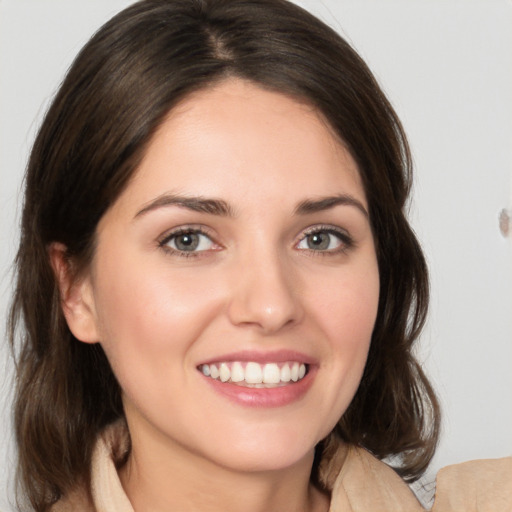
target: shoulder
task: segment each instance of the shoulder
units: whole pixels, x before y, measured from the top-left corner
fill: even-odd
[[[436,483],[436,494],[433,512],[453,512],[462,510],[466,512],[508,512],[512,510],[512,456],[508,458],[476,460],[446,467],[439,471]]]
[[[329,466],[324,468],[327,474],[324,479],[332,493],[332,498],[330,512],[354,511],[367,512],[425,512],[423,508],[410,488],[393,469],[362,448],[350,447],[340,447],[336,454],[330,459]],[[439,471],[436,481],[436,492],[432,512],[512,512],[512,457],[499,459],[477,460],[446,467]]]
[[[364,449],[351,446],[347,448],[346,454],[332,489],[331,505],[330,512],[338,512],[352,510],[368,512],[424,512],[423,508],[409,487],[393,469]]]

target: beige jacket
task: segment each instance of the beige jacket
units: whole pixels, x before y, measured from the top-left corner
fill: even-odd
[[[425,512],[413,493],[398,475],[388,466],[363,449],[351,447],[337,450],[333,457],[320,467],[320,478],[332,492],[329,512]],[[512,457],[502,459],[474,461],[445,468],[440,471],[437,478],[435,502],[431,512],[512,512]],[[92,467],[92,497],[88,497],[83,489],[79,489],[53,506],[51,512],[134,512],[121,484],[113,461],[127,445],[127,432],[121,423],[107,429],[98,441],[93,454]]]

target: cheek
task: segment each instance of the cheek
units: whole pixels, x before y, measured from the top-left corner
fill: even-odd
[[[185,362],[178,356],[183,356],[200,334],[205,324],[218,314],[218,300],[215,296],[215,290],[206,288],[200,277],[190,272],[173,273],[157,260],[153,266],[130,258],[116,259],[114,264],[105,257],[102,261],[102,267],[98,269],[95,301],[102,345],[116,373],[135,367],[142,371],[144,360],[163,366],[176,365]]]
[[[97,299],[101,320],[102,346],[123,392],[124,398],[133,404],[138,411],[149,420],[158,411],[183,410],[183,389],[189,389],[195,377],[195,366],[190,362],[194,352],[192,348],[213,318],[219,314],[214,290],[201,288],[199,280],[182,271],[179,275],[172,274],[163,265],[129,265],[117,260],[117,264],[103,268],[98,277],[105,277]]]
[[[379,297],[379,276],[376,263],[360,271],[352,271],[340,276],[335,287],[329,287],[329,293],[316,293],[315,307],[317,323],[323,330],[323,334],[328,341],[327,345],[328,355],[322,359],[325,372],[329,377],[329,381],[326,385],[331,402],[333,423],[337,422],[347,408],[359,385],[365,366],[377,314]]]
[[[372,334],[377,314],[379,295],[379,275],[376,263],[357,269],[350,269],[346,272],[342,271],[339,276],[326,282],[326,286],[312,286],[307,293],[312,297],[310,304],[316,311],[316,315],[319,320],[319,324],[323,325],[327,332],[332,344],[336,345],[342,344],[355,349],[359,346],[368,344]]]

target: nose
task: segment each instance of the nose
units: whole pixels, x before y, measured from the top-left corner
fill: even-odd
[[[275,333],[288,326],[296,324],[302,319],[303,310],[298,287],[298,282],[289,262],[283,257],[276,253],[262,255],[262,252],[254,254],[239,264],[237,270],[233,276],[232,294],[228,310],[228,315],[232,323],[238,326],[250,326],[267,335]]]

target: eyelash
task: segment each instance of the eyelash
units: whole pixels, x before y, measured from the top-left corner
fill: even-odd
[[[184,258],[199,257],[206,251],[183,251],[172,248],[168,245],[172,240],[184,235],[201,235],[210,239],[212,244],[216,245],[209,231],[202,227],[185,226],[176,229],[171,232],[166,234],[158,243],[158,246],[166,253]]]
[[[355,242],[351,236],[346,231],[331,225],[318,225],[305,230],[296,244],[296,246],[310,236],[317,234],[326,234],[335,236],[340,241],[340,247],[333,249],[321,250],[309,249],[308,252],[315,256],[331,256],[346,253],[355,247]]]
[[[355,243],[351,236],[345,231],[339,228],[329,225],[321,225],[309,228],[302,233],[300,239],[295,243],[294,247],[296,247],[308,237],[317,234],[326,234],[335,236],[340,242],[340,247],[333,249],[322,250],[308,249],[301,249],[310,253],[315,256],[330,256],[348,252],[351,249],[355,247]],[[198,235],[208,237],[212,244],[216,245],[210,232],[203,227],[184,226],[176,229],[171,232],[166,234],[162,239],[158,241],[158,247],[169,254],[185,258],[200,257],[209,250],[197,251],[187,251],[174,249],[168,245],[172,240],[183,235]]]

